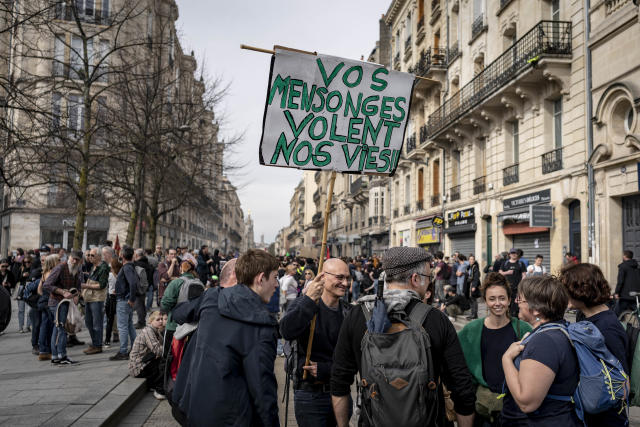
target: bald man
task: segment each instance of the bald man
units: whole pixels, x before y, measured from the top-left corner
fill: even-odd
[[[237,284],[237,280],[235,271],[235,267],[237,259],[238,258],[234,258],[229,261],[225,263],[220,273],[220,278],[219,276],[220,283],[220,287],[224,288],[231,287],[235,286]]]
[[[294,398],[296,419],[299,426],[336,426],[336,420],[332,408],[329,384],[334,350],[342,322],[350,307],[342,298],[350,287],[351,276],[347,264],[339,259],[333,258],[325,261],[322,271],[307,288],[305,294],[294,300],[286,314],[281,321],[280,327],[283,338],[292,342],[292,348],[297,351],[298,365],[294,374]],[[314,337],[309,366],[305,365],[306,351],[311,320],[317,314]],[[303,380],[303,371],[308,371],[307,379]]]

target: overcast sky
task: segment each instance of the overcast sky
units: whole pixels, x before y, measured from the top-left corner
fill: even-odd
[[[199,61],[203,59],[209,75],[220,77],[231,84],[230,93],[224,105],[226,126],[222,131],[222,137],[245,131],[244,141],[230,160],[247,164],[245,168],[229,177],[232,183],[240,187],[239,194],[245,216],[249,211],[254,221],[254,236],[257,243],[263,233],[266,242],[273,242],[278,230],[289,223],[289,201],[297,184],[303,172],[293,169],[259,166],[258,154],[264,105],[268,81],[270,55],[239,49],[241,43],[271,49],[275,44],[337,56],[354,59],[369,55],[379,37],[379,20],[392,0],[325,0],[312,2],[307,0],[237,0],[233,1],[177,0],[180,16],[177,23],[183,48],[186,53],[194,50]]]

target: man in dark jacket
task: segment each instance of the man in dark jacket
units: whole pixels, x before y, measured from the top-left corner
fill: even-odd
[[[614,296],[616,300],[615,311],[618,316],[625,310],[633,310],[635,307],[635,297],[630,297],[629,292],[633,291],[640,292],[640,272],[637,261],[633,257],[633,252],[629,250],[625,250],[623,253],[623,262],[618,265],[618,274],[617,283]]]
[[[120,351],[109,359],[112,360],[128,360],[128,342],[132,346],[137,334],[133,325],[133,311],[137,298],[136,293],[138,286],[139,278],[135,270],[133,259],[134,249],[128,246],[124,246],[121,251],[121,255],[123,259],[123,266],[120,270],[116,279],[115,289],[116,295],[116,305],[117,325],[120,341]]]
[[[265,307],[278,286],[276,276],[279,263],[275,257],[262,250],[250,249],[238,259],[235,269],[238,282],[236,286],[225,288],[220,287],[210,288],[204,293],[195,319],[189,321],[199,321],[197,332],[192,338],[181,363],[172,395],[172,400],[186,418],[185,423],[191,426],[279,426],[277,399],[277,386],[274,370],[277,322]]]
[[[300,427],[315,426],[336,426],[336,421],[332,407],[330,391],[330,379],[333,355],[342,322],[348,311],[350,305],[342,299],[348,290],[351,277],[347,263],[337,258],[331,258],[324,263],[322,271],[311,283],[306,290],[306,294],[294,300],[281,322],[280,328],[283,338],[289,341],[295,341],[297,356],[297,365],[294,372],[294,397],[296,421]],[[312,350],[309,365],[305,364],[306,352],[310,329],[310,324],[314,316],[317,316]],[[303,379],[303,372],[307,370],[307,378]]]
[[[153,285],[154,269],[149,262],[144,250],[139,248],[135,250],[134,261],[134,267],[140,267],[144,269],[148,286],[148,290],[153,294]],[[136,329],[143,329],[146,325],[146,315],[145,296],[142,296],[137,299],[133,310],[136,312],[138,320],[135,326]]]
[[[208,249],[208,245],[203,245],[198,253],[197,260],[197,273],[201,282],[206,285],[210,278],[212,273],[212,267],[213,261],[209,255]]]

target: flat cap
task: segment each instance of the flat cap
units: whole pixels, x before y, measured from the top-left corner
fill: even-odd
[[[73,250],[71,253],[71,257],[81,260],[83,259],[83,255],[82,251]]]
[[[382,262],[383,268],[388,276],[394,276],[414,268],[421,263],[431,260],[431,255],[425,250],[421,248],[411,247],[393,247],[384,252]]]

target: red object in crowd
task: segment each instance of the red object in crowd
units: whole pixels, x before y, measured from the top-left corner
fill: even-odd
[[[121,249],[121,247],[119,241],[119,237],[117,234],[116,239],[114,245],[114,250],[118,256]]]
[[[177,340],[173,337],[171,345],[171,351],[173,357],[171,362],[170,371],[171,378],[175,381],[177,376],[178,371],[184,354],[186,339]]]

